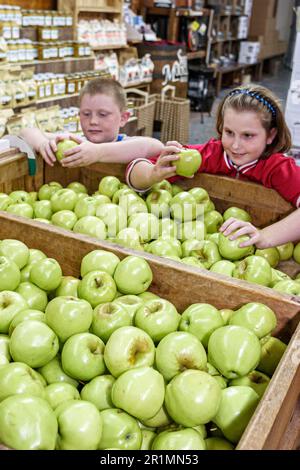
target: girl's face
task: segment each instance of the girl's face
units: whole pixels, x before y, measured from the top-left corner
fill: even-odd
[[[224,115],[224,121],[222,135],[222,144],[225,151],[233,163],[239,166],[249,163],[256,160],[261,157],[266,147],[266,145],[271,144],[276,134],[276,129],[273,129],[268,133],[262,125],[259,114],[252,111],[243,111],[239,112],[231,108],[226,108]]]
[[[100,94],[93,95],[85,94],[82,98],[80,106],[80,119],[82,130],[85,136],[90,142],[97,143],[111,142],[116,141],[120,127],[124,126],[128,118],[128,112],[122,112],[112,96],[108,95]]]

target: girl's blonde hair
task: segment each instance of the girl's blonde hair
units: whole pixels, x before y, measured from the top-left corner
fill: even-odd
[[[223,98],[218,108],[217,114],[216,127],[220,139],[223,131],[224,119],[224,114],[226,109],[230,108],[238,112],[245,111],[253,111],[260,115],[262,125],[268,134],[272,128],[276,129],[277,133],[271,144],[267,145],[266,149],[261,158],[266,158],[275,153],[283,153],[288,151],[291,147],[291,135],[286,123],[283,112],[281,108],[279,100],[271,91],[264,87],[256,85],[249,85],[247,86],[241,86],[236,88]]]
[[[111,78],[97,78],[89,81],[87,83],[80,91],[80,104],[84,95],[88,94],[89,95],[94,96],[98,94],[107,95],[111,96],[120,109],[121,112],[125,111],[127,107],[126,102],[126,95],[124,90],[121,84],[117,81]]]

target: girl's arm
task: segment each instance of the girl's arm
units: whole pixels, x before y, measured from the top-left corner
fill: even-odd
[[[62,166],[67,167],[71,167],[86,166],[97,162],[110,163],[128,163],[137,158],[149,158],[160,153],[164,147],[160,141],[156,139],[148,137],[136,137],[134,138],[130,138],[120,142],[114,142],[97,144],[87,141],[83,142],[78,146],[65,152],[66,157],[62,161]]]
[[[247,235],[251,238],[240,245],[241,247],[255,244],[257,248],[263,249],[280,245],[290,242],[298,241],[300,238],[300,209],[298,209],[280,221],[273,224],[261,230],[258,229],[248,222],[246,222],[232,218],[228,219],[219,230],[226,236],[227,236],[234,232],[230,237],[231,241],[242,235]]]

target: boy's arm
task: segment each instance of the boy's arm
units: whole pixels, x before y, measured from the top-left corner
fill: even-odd
[[[114,142],[97,144],[86,141],[76,147],[64,153],[67,156],[63,159],[62,164],[65,167],[71,167],[86,166],[95,163],[128,163],[137,158],[149,158],[160,153],[164,147],[160,141],[156,139],[148,137],[134,137],[118,142]]]

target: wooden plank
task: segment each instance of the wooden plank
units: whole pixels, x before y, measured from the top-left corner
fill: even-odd
[[[286,450],[293,449],[300,450],[300,399],[298,399],[294,412],[291,418],[287,428],[279,443],[278,448],[282,450]]]
[[[19,152],[12,148],[11,151],[7,153],[7,155],[0,159],[0,192],[4,192],[9,193],[14,190],[21,189],[28,191],[36,191],[43,183],[44,178],[43,173],[43,161],[39,156],[37,159],[37,171],[35,176],[28,176],[28,165],[27,158],[24,154]]]

